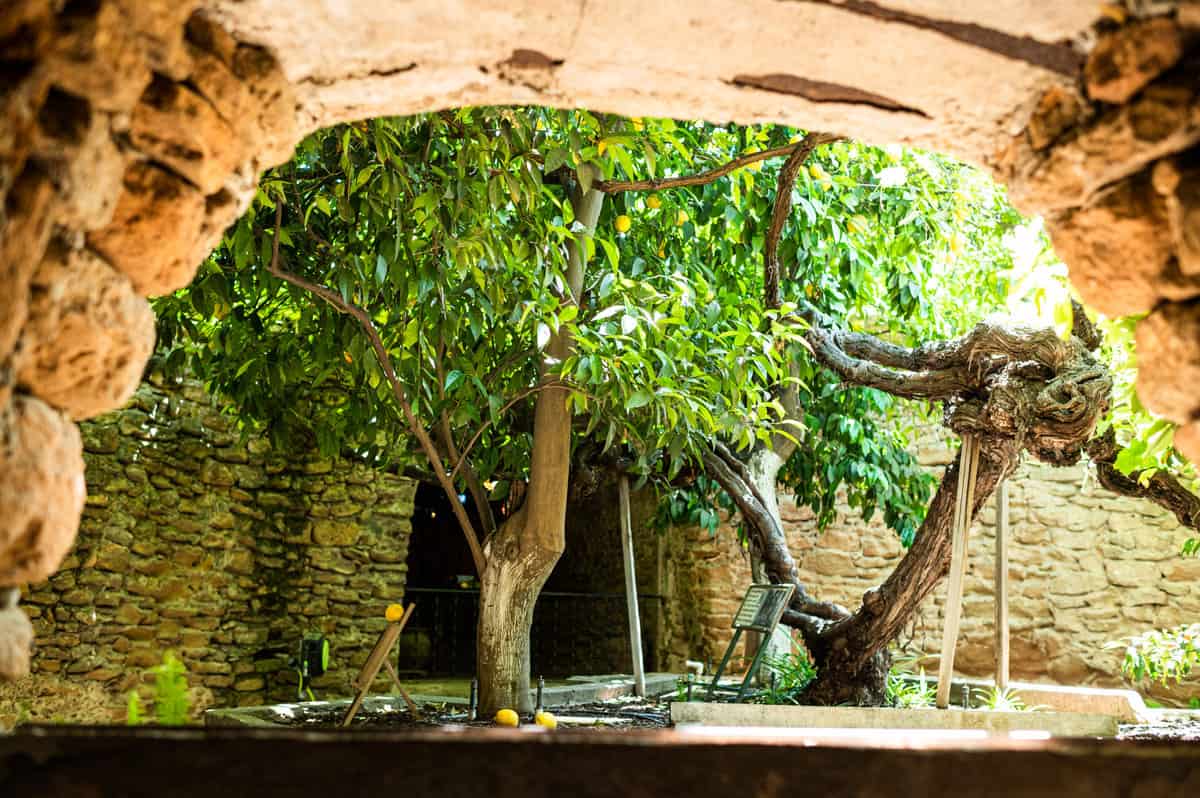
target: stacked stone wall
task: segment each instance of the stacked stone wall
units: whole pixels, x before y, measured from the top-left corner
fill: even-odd
[[[243,440],[230,417],[196,383],[168,384],[157,378],[141,386],[128,407],[82,425],[89,495],[78,540],[57,575],[27,591],[22,604],[38,632],[32,672],[100,683],[110,692],[124,692],[147,682],[147,672],[169,649],[181,657],[203,702],[238,706],[295,697],[297,676],[287,663],[304,632],[322,632],[332,641],[334,669],[314,683],[319,696],[343,695],[384,624],[384,607],[403,598],[415,483],[408,479],[313,453],[274,452],[267,441],[253,437]]]
[[[1127,686],[1120,670],[1123,649],[1108,644],[1147,630],[1200,621],[1200,560],[1182,558],[1179,551],[1190,533],[1171,515],[1151,503],[1118,497],[1102,488],[1084,465],[1064,469],[1026,462],[1010,480],[1010,668],[1013,679],[1107,686]],[[673,530],[668,563],[676,588],[668,613],[675,619],[667,645],[670,663],[678,668],[683,658],[719,657],[731,637],[730,620],[750,579],[749,557],[736,541],[735,531],[725,524],[714,537],[697,528]],[[877,518],[867,523],[842,500],[835,523],[819,532],[810,511],[786,499],[781,501],[782,519],[803,580],[814,594],[855,610],[865,591],[885,580],[903,554],[898,538]],[[962,627],[954,666],[962,675],[986,677],[994,673],[994,620],[995,502],[986,507],[971,533]],[[928,656],[922,661],[927,671],[936,671],[941,639],[944,587],[940,587],[926,602],[899,641],[907,657]],[[1200,678],[1172,688],[1141,684],[1146,693],[1166,699],[1181,699],[1200,694]],[[936,474],[950,460],[949,448],[930,439],[921,449],[921,461]]]

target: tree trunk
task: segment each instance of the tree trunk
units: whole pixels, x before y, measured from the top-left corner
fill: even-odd
[[[477,673],[480,685],[480,713],[486,716],[506,707],[525,714],[532,710],[530,694],[530,633],[537,596],[565,548],[565,516],[570,475],[571,415],[567,405],[568,388],[553,385],[539,392],[535,401],[532,453],[527,491],[521,509],[500,526],[484,545],[486,566],[480,580],[481,588],[477,634]],[[604,195],[592,189],[572,199],[577,218],[586,230],[568,245],[567,282],[571,301],[580,301],[586,257],[583,239],[595,229]],[[565,325],[547,344],[546,357],[562,363],[575,345]]]
[[[885,582],[864,594],[862,607],[850,617],[835,623],[806,641],[818,667],[817,677],[805,697],[814,703],[835,704],[877,705],[883,703],[888,661],[886,649],[949,570],[959,461],[957,457],[945,473],[912,546]],[[1011,440],[995,439],[982,445],[970,517],[974,519],[1001,480],[1016,467],[1019,452]]]
[[[477,668],[480,687],[479,706],[481,715],[488,716],[503,708],[510,708],[524,714],[533,710],[530,692],[531,649],[530,633],[536,599],[563,550],[563,535],[557,534],[558,545],[543,547],[537,544],[526,521],[526,513],[522,511],[502,525],[487,546],[487,565],[481,580],[477,642]],[[552,539],[554,522],[553,517],[543,517],[542,522],[546,539]]]

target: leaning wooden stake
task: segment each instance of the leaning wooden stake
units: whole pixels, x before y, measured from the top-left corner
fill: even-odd
[[[412,698],[401,684],[397,673],[388,660],[391,651],[415,609],[415,604],[410,604],[399,621],[389,623],[381,634],[358,675],[352,683],[356,690],[356,694],[341,724],[342,727],[349,726],[361,705],[381,667],[385,667],[394,684],[398,687],[412,717],[419,718],[420,712]]]
[[[952,531],[952,554],[945,607],[945,618],[936,703],[939,708],[947,708],[949,701],[956,643],[959,629],[967,556],[967,540],[970,524],[979,447],[975,436],[964,433],[960,451],[955,513]]]
[[[630,506],[629,485],[628,478],[622,474],[619,481],[619,508],[629,630],[634,680],[634,692],[639,697],[645,697],[645,679],[638,603]]]
[[[1007,689],[1009,680],[1009,632],[1007,591],[1008,587],[1008,555],[1009,511],[1007,481],[1001,481],[997,488],[996,542],[995,561],[995,613],[996,687],[1001,690]]]

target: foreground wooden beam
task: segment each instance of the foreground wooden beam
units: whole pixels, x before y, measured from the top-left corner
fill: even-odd
[[[1026,797],[1195,796],[1200,790],[1200,745],[1083,740],[1043,741],[998,739],[945,743],[911,741],[894,731],[867,742],[855,738],[809,747],[803,737],[773,730],[703,729],[696,733],[682,731],[541,733],[520,730],[468,729],[456,732],[258,731],[46,726],[0,738],[0,796],[107,796],[191,798],[251,794],[258,798],[305,795],[351,796],[420,795],[502,798],[685,795],[692,798],[794,794],[826,795],[969,796],[1019,795]]]

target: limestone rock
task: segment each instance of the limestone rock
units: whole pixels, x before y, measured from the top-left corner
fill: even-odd
[[[1122,182],[1102,193],[1086,206],[1048,221],[1047,226],[1057,253],[1069,264],[1072,282],[1088,305],[1111,317],[1140,312],[1154,305],[1160,296],[1157,282],[1172,256],[1172,247],[1166,224],[1166,204],[1153,189],[1147,174]]]
[[[19,608],[0,609],[0,680],[11,680],[27,676],[30,670],[31,648],[33,637],[33,628],[28,618]]]
[[[0,368],[4,365],[12,351],[27,317],[29,284],[48,241],[57,196],[49,177],[39,169],[30,167],[25,169],[6,199],[4,210],[7,220],[0,243],[0,318]]]
[[[77,428],[69,419],[35,398],[18,395],[0,416],[0,473],[6,475],[0,486],[0,586],[41,581],[54,572],[74,541],[85,498],[84,470],[81,439]]]
[[[1132,102],[1096,117],[1065,142],[1049,149],[1043,154],[1034,154],[1009,166],[1001,176],[1010,186],[1010,194],[1015,204],[1031,212],[1045,213],[1081,207],[1102,188],[1138,172],[1158,159],[1184,150],[1200,141],[1200,110],[1195,106],[1193,92],[1188,86],[1154,85],[1144,91]]]
[[[1089,96],[1094,99],[1115,104],[1124,103],[1145,86],[1176,63],[1183,53],[1182,33],[1174,21],[1163,16],[1126,26],[1100,39],[1090,54],[1084,69],[1084,76]]]
[[[137,35],[120,3],[113,2],[96,3],[73,3],[57,16],[52,50],[45,57],[45,65],[55,85],[73,94],[88,98],[94,106],[105,110],[124,111],[132,107],[151,78],[151,70],[144,53],[137,43]]]
[[[156,76],[133,111],[130,130],[130,138],[135,147],[148,157],[169,168],[195,185],[206,195],[219,191],[236,166],[245,156],[242,142],[233,129],[203,97],[181,84]]]
[[[89,418],[122,406],[136,390],[146,361],[152,353],[155,335],[154,315],[147,302],[136,293],[129,279],[88,250],[70,250],[60,242],[51,246],[33,279],[30,319],[22,335],[23,366],[18,375],[20,386],[77,419]]]
[[[1180,270],[1183,274],[1190,276],[1200,275],[1200,146],[1181,157],[1157,162],[1152,173],[1155,188],[1166,200],[1168,221]]]
[[[180,178],[155,165],[139,162],[131,165],[125,173],[122,191],[110,224],[88,235],[89,244],[132,280],[135,290],[141,295],[157,295],[167,293],[187,284],[225,225],[214,231],[206,212],[208,204],[203,194]]]
[[[1170,419],[1183,422],[1192,420],[1200,410],[1200,396],[1195,388],[1200,382],[1200,302],[1195,301],[1187,303],[1163,303],[1137,325],[1136,340],[1139,365],[1137,383],[1138,394],[1146,406]]]
[[[1175,447],[1193,462],[1200,462],[1200,422],[1193,422],[1179,427],[1176,431],[1174,438]]]

